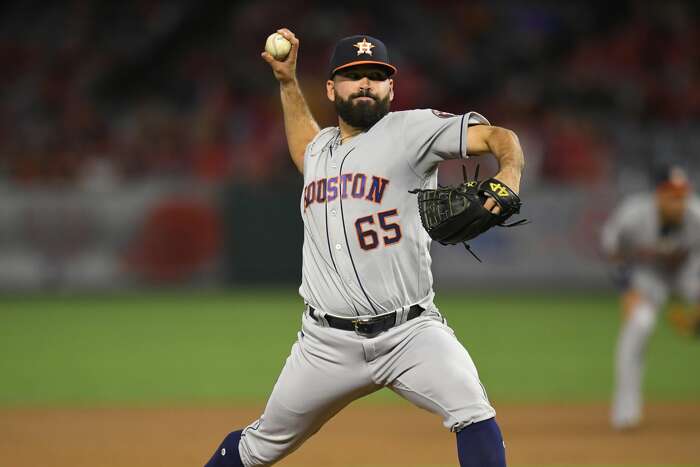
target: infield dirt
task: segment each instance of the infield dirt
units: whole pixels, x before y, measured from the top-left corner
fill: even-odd
[[[189,467],[203,465],[225,434],[257,418],[262,407],[230,407],[226,408],[90,409],[0,409],[0,464],[4,467],[35,467],[41,465],[56,467]],[[507,445],[509,466],[586,465],[677,465],[700,466],[700,404],[680,404],[656,404],[649,407],[643,426],[634,432],[616,433],[607,426],[607,408],[602,405],[496,405]],[[403,466],[457,466],[454,435],[445,430],[437,417],[407,405],[391,405],[356,404],[345,409],[299,449],[278,465],[290,467]]]

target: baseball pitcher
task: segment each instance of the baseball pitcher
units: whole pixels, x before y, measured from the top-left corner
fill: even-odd
[[[679,166],[666,166],[659,169],[655,175],[656,188],[654,193],[632,196],[620,205],[603,227],[602,244],[611,261],[619,268],[622,287],[623,324],[618,338],[615,360],[615,385],[611,413],[611,425],[620,430],[635,428],[640,422],[642,415],[642,398],[641,389],[646,345],[657,321],[657,315],[671,293],[676,292],[697,310],[678,324],[683,327],[697,327],[700,310],[700,199],[692,195],[689,182],[684,171]]]
[[[502,222],[521,205],[517,197],[524,161],[518,139],[512,131],[493,126],[477,112],[454,115],[428,109],[390,112],[396,68],[389,60],[385,44],[366,34],[340,39],[330,60],[325,90],[338,115],[338,126],[320,129],[311,114],[300,89],[295,70],[300,41],[287,28],[277,31],[293,45],[285,60],[277,60],[267,52],[262,54],[279,82],[286,134],[292,160],[305,179],[298,206],[304,225],[302,282],[299,291],[305,303],[300,332],[260,418],[241,430],[230,433],[217,449],[206,467],[270,466],[296,449],[350,402],[386,386],[415,405],[441,416],[445,428],[455,433],[460,465],[474,467],[505,467],[505,445],[492,408],[472,360],[434,304],[429,248],[432,237],[448,244],[461,243]],[[447,189],[437,189],[437,169],[439,162],[492,152],[501,167],[496,177],[480,184],[473,181]]]

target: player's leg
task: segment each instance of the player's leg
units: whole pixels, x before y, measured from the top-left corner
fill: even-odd
[[[642,415],[642,383],[646,349],[649,338],[655,326],[660,305],[666,298],[668,292],[665,283],[653,273],[641,270],[634,275],[631,286],[622,295],[622,324],[618,337],[615,358],[615,384],[611,412],[611,425],[617,429],[630,429],[638,425]]]
[[[239,453],[239,446],[242,430],[237,430],[228,434],[221,443],[205,466],[206,467],[244,467],[244,466]]]
[[[205,467],[250,467],[258,465],[272,465],[295,450],[327,421],[350,402],[379,388],[372,380],[365,364],[362,346],[352,339],[355,334],[317,326],[309,322],[311,318],[305,315],[303,327],[268,400],[265,410],[261,417],[241,431],[232,432],[224,440]]]
[[[495,420],[495,412],[489,402],[473,362],[467,351],[459,342],[450,328],[439,320],[427,319],[415,324],[397,328],[397,335],[389,335],[382,345],[390,352],[377,358],[375,378],[417,406],[442,416],[444,426],[456,433],[458,456],[462,467],[505,467],[505,449],[500,430]]]
[[[499,426],[494,417],[483,421],[476,422],[466,426],[456,433],[459,463],[461,467],[506,467],[505,446]]]

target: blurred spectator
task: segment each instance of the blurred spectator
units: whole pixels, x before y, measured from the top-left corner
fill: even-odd
[[[194,200],[173,198],[164,200],[150,211],[139,235],[134,239],[126,258],[127,267],[133,271],[142,279],[146,279],[152,282],[183,282],[194,278],[210,267],[220,252],[221,242],[221,228],[219,216],[211,206]]]
[[[523,4],[515,1],[498,2],[407,2],[399,11],[373,5],[378,11],[367,15],[362,8],[346,11],[322,2],[291,3],[280,9],[276,3],[130,1],[115,4],[95,1],[12,2],[2,7],[0,18],[0,175],[23,185],[124,183],[145,178],[193,178],[212,183],[228,182],[265,183],[294,173],[287,157],[275,83],[258,55],[267,34],[284,24],[292,28],[303,41],[299,70],[311,101],[311,106],[321,123],[332,124],[330,107],[322,93],[328,49],[338,37],[362,31],[384,37],[398,64],[396,110],[437,103],[446,111],[480,110],[494,122],[520,121],[544,152],[538,180],[598,184],[621,162],[646,163],[624,137],[613,135],[622,126],[638,140],[653,139],[656,133],[683,126],[697,129],[700,106],[700,67],[698,5],[692,2],[622,2],[600,5],[581,2]],[[83,178],[99,177],[92,183]]]

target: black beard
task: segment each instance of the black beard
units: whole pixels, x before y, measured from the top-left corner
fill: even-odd
[[[388,94],[384,99],[379,99],[375,96],[367,93],[360,92],[350,96],[348,100],[344,100],[336,95],[335,106],[337,114],[350,126],[361,129],[365,131],[369,129],[387,114],[390,108],[390,102]],[[375,102],[367,102],[363,101],[357,102],[353,102],[354,97],[372,97]]]

